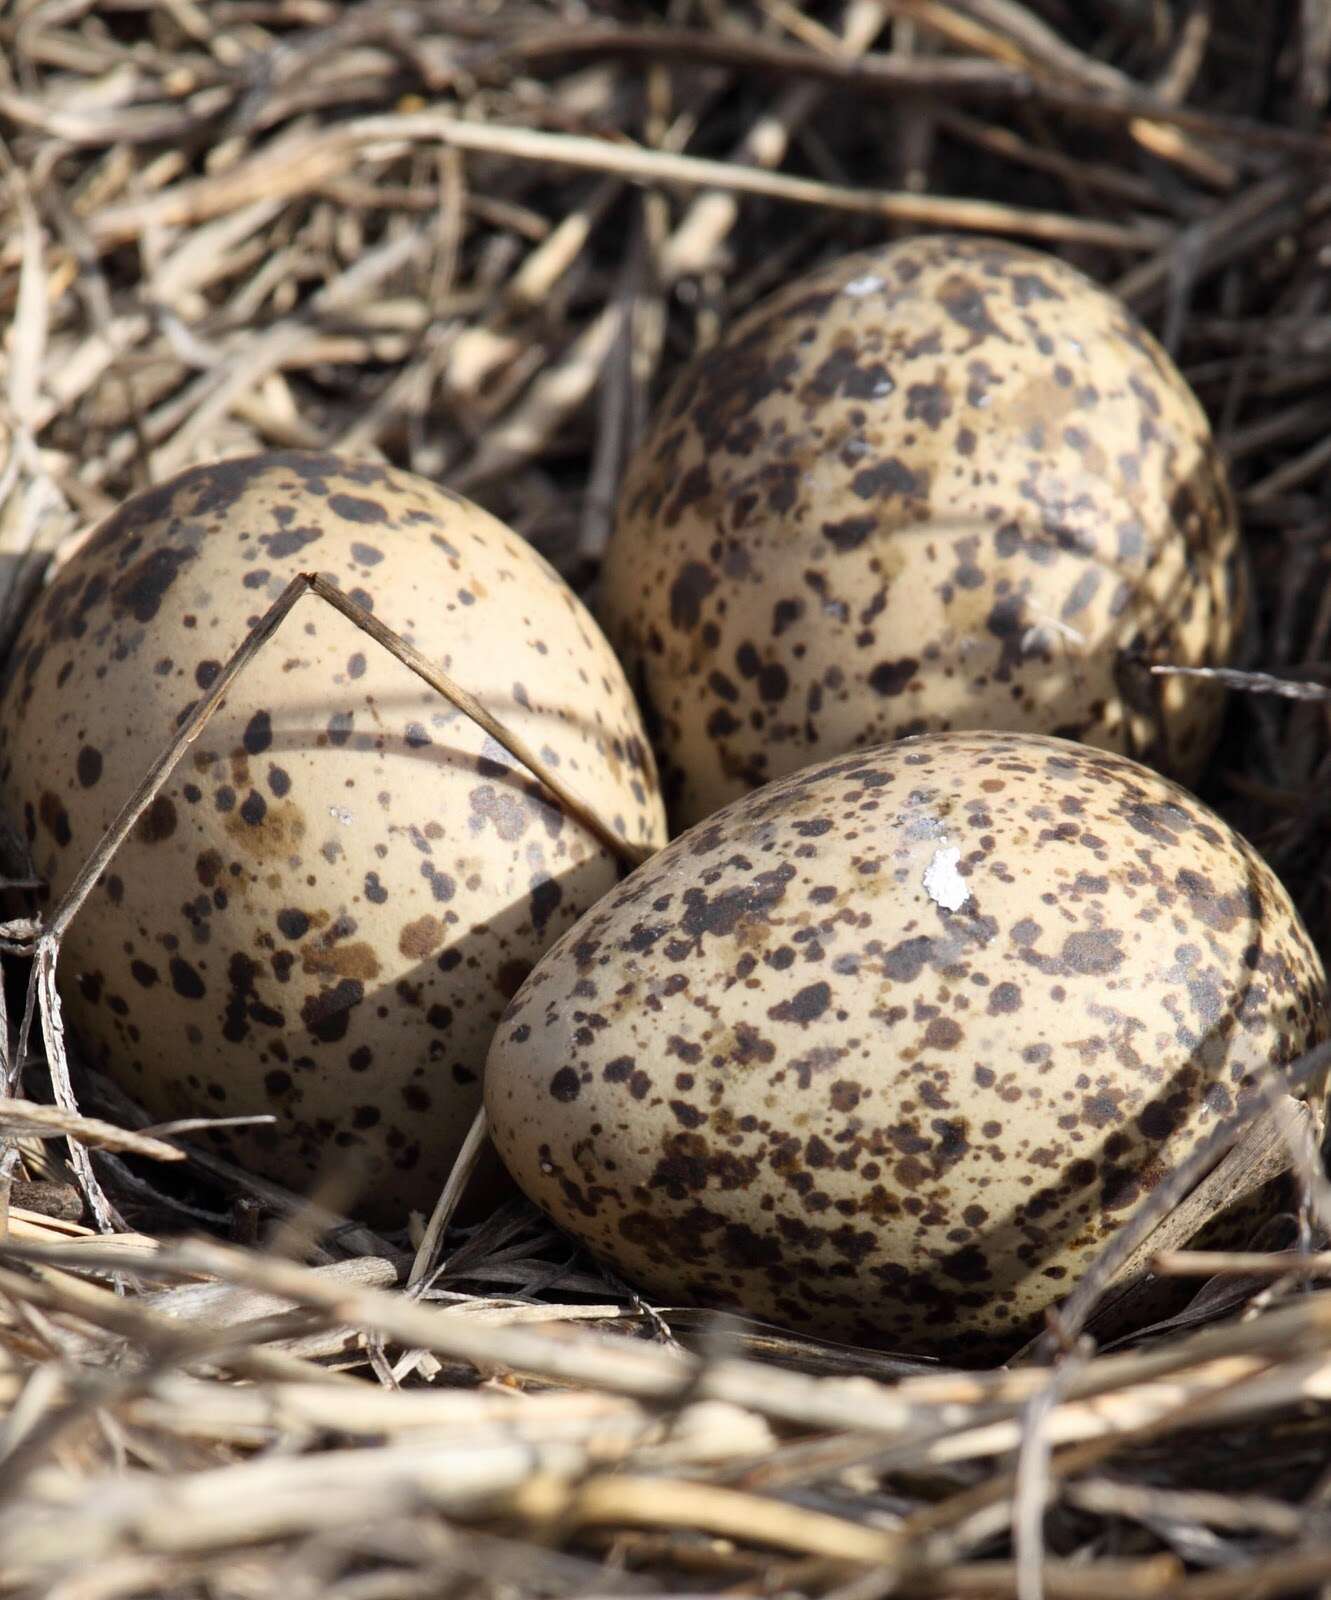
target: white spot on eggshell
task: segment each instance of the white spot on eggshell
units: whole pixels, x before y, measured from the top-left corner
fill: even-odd
[[[926,892],[935,903],[948,911],[958,911],[970,899],[970,892],[959,872],[960,849],[954,846],[939,846],[924,873],[923,884]]]
[[[847,295],[862,297],[884,288],[884,281],[879,275],[867,274],[853,279],[845,285],[844,291]]]
[[[1024,654],[1040,648],[1052,648],[1055,638],[1059,637],[1074,645],[1085,646],[1087,642],[1085,636],[1081,631],[1059,619],[1046,616],[1026,630],[1021,639],[1021,648]]]

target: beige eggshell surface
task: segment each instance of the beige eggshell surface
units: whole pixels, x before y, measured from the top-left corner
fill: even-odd
[[[737,801],[681,836],[617,888],[546,954],[510,1005],[487,1058],[486,1101],[497,1149],[523,1189],[571,1233],[660,1301],[736,1308],[814,1334],[956,1357],[1010,1350],[1065,1293],[1142,1197],[1252,1091],[1253,1084],[1328,1033],[1323,968],[1283,888],[1251,847],[1181,787],[1121,756],[1050,738],[979,732],[925,736],[813,766]]]
[[[277,1127],[215,1135],[236,1159],[297,1189],[349,1162],[362,1180],[357,1213],[401,1224],[407,1207],[430,1207],[480,1101],[480,1069],[498,1015],[540,953],[619,879],[618,862],[492,739],[323,601],[306,596],[251,664],[105,872],[67,936],[58,965],[65,1017],[87,1054],[159,1118],[277,1113]],[[412,474],[328,456],[280,453],[195,468],[128,502],[102,525],[34,605],[7,666],[0,703],[0,790],[54,896],[59,896],[153,760],[273,599],[299,571],[320,570],[456,677],[629,840],[659,844],[665,826],[651,758],[619,664],[579,600],[528,544],[470,502]]]
[[[1120,302],[1059,260],[995,240],[929,235],[834,261],[778,292],[741,319],[678,379],[629,465],[598,601],[600,619],[628,668],[657,744],[668,804],[681,827],[759,784],[823,757],[925,731],[986,727],[1055,734],[1135,755],[1188,781],[1201,770],[1217,730],[1223,695],[1212,682],[1150,676],[1146,663],[1224,664],[1240,627],[1244,597],[1233,503],[1205,416],[1172,362]]]

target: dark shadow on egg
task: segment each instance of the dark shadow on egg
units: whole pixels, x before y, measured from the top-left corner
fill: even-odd
[[[352,690],[344,690],[319,706],[283,706],[281,723],[275,728],[268,713],[260,708],[242,713],[228,702],[207,726],[193,751],[185,754],[174,771],[173,781],[193,766],[197,770],[218,766],[225,773],[227,763],[254,761],[254,771],[245,781],[282,798],[291,778],[275,761],[278,755],[333,747],[367,755],[446,768],[459,762],[472,767],[483,781],[516,781],[529,796],[563,816],[558,800],[539,778],[487,733],[479,756],[448,743],[449,729],[472,726],[467,714],[438,696],[433,710],[425,711],[414,698],[407,701],[416,716],[402,717],[402,698],[378,696],[370,706]],[[649,807],[655,784],[653,757],[646,744],[636,739],[624,740],[593,719],[563,716],[538,706],[535,713],[550,724],[551,733],[583,732],[614,779],[624,783],[638,808]],[[478,695],[501,724],[512,727],[560,780],[581,797],[585,788],[590,793],[591,776],[581,762],[562,760],[556,748],[531,728],[532,708],[507,695],[483,692]],[[620,834],[636,842],[647,830],[634,831],[633,819],[617,813],[604,819]],[[307,726],[291,726],[295,718],[321,716]],[[230,700],[244,706],[243,681]],[[362,791],[348,791],[346,803],[354,808]]]

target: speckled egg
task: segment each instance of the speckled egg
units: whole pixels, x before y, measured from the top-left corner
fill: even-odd
[[[1225,663],[1241,622],[1243,592],[1233,501],[1204,414],[1173,364],[1120,302],[1056,259],[998,241],[933,235],[838,260],[779,292],[742,319],[678,380],[629,466],[599,599],[600,616],[644,703],[673,817],[685,826],[753,787],[820,758],[922,732],[984,727],[1053,734],[1134,755],[1187,781],[1201,770],[1218,726],[1223,693],[1207,681],[1151,677],[1146,663]]]
[[[612,892],[541,960],[508,1009],[487,1058],[486,1102],[498,1152],[526,1192],[593,1251],[664,1302],[736,1307],[811,1333],[956,1357],[1010,1350],[1065,1293],[1138,1202],[1256,1083],[1328,1033],[1322,965],[1280,883],[1252,848],[1181,787],[1125,757],[1048,737],[982,732],[925,736],[818,764],[733,803],[684,834]]]
[[[277,1113],[276,1127],[214,1135],[238,1161],[301,1190],[328,1169],[351,1164],[362,1180],[358,1213],[389,1224],[432,1202],[479,1104],[483,1055],[501,1011],[541,952],[619,879],[617,861],[496,743],[342,616],[307,596],[258,655],[110,865],[67,937],[59,967],[65,1016],[86,1053],[159,1118]],[[629,840],[660,843],[665,825],[651,757],[620,666],[579,600],[528,544],[467,500],[410,474],[330,456],[279,453],[194,468],[124,504],[62,570],[29,615],[0,684],[0,797],[25,830],[38,869],[58,897],[140,779],[272,600],[299,571],[322,571],[466,686]]]

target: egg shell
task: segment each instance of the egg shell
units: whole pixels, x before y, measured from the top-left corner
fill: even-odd
[[[673,386],[629,466],[603,574],[597,612],[628,668],[656,740],[671,817],[683,827],[755,786],[820,758],[922,732],[984,727],[1054,734],[1137,756],[1187,781],[1199,774],[1216,735],[1224,694],[1212,681],[1151,677],[1140,663],[1225,664],[1241,623],[1245,593],[1233,502],[1204,414],[1172,362],[1118,300],[1057,259],[995,240],[929,235],[838,260],[787,286],[735,323]]]
[[[335,1166],[353,1164],[363,1186],[357,1212],[384,1223],[404,1222],[406,1207],[430,1207],[480,1101],[480,1067],[498,1015],[540,953],[619,879],[618,862],[492,739],[323,601],[307,596],[259,653],[111,863],[67,935],[58,965],[65,1018],[89,1056],[158,1118],[276,1113],[277,1127],[214,1135],[237,1161],[299,1190]],[[596,625],[567,586],[527,543],[466,499],[410,474],[330,456],[278,453],[194,468],[121,506],[62,570],[28,616],[0,686],[0,794],[25,831],[38,869],[57,897],[246,633],[298,571],[320,570],[470,689],[629,840],[661,843],[665,823],[651,756],[622,670]]]
[[[1253,849],[1185,790],[1127,758],[1052,738],[980,732],[926,736],[813,766],[737,801],[678,838],[605,898],[543,958],[510,1005],[487,1058],[486,1102],[497,1150],[520,1184],[557,1222],[661,1302],[733,1307],[817,1335],[959,1357],[1010,1350],[1066,1292],[1143,1196],[1251,1092],[1254,1082],[1328,1034],[1323,968],[1282,886]]]

